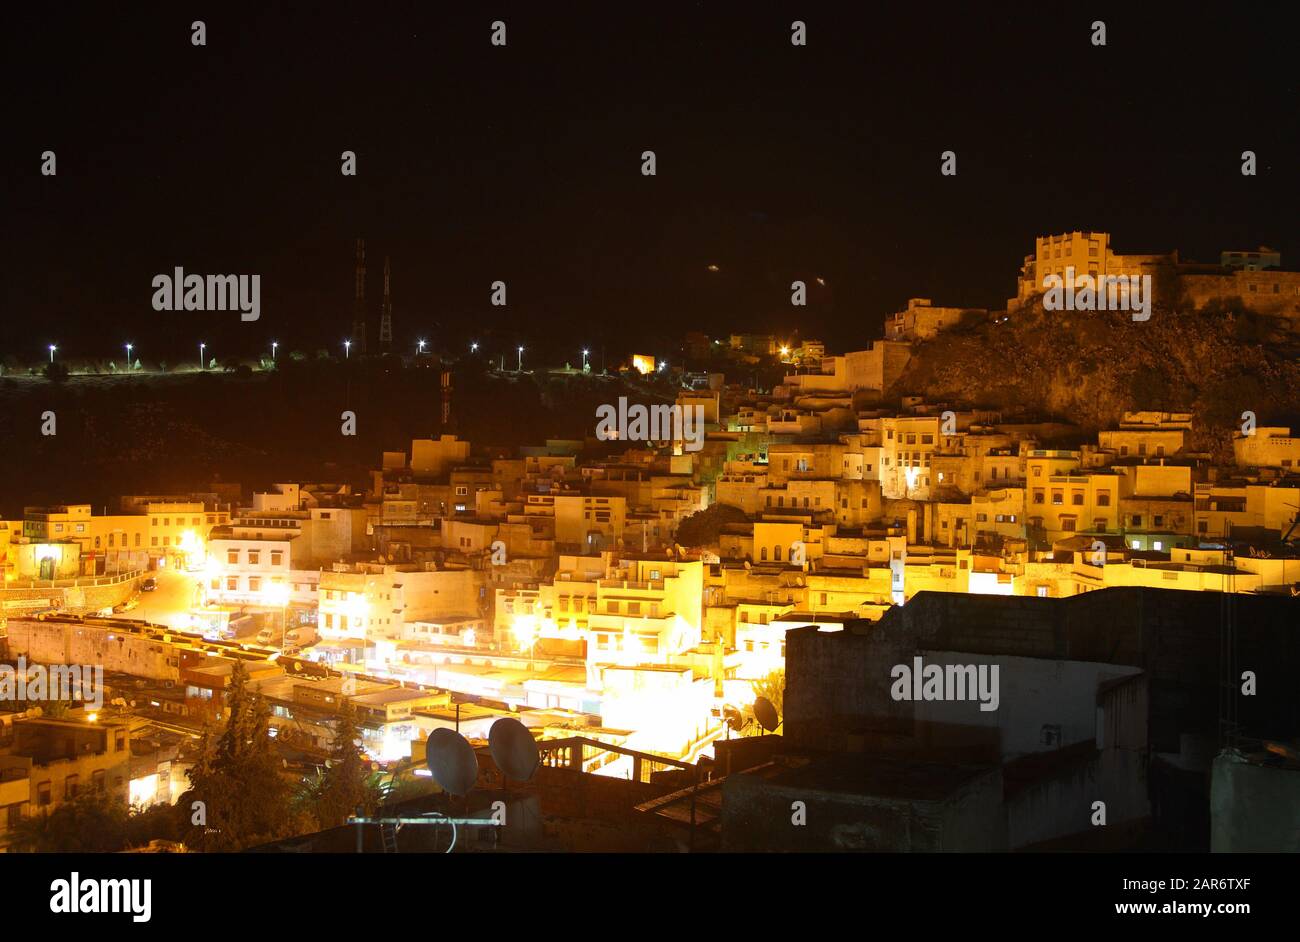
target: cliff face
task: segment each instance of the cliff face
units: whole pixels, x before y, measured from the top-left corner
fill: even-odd
[[[1127,312],[1045,311],[1037,301],[1000,322],[991,319],[953,329],[915,347],[913,359],[891,392],[949,399],[1006,410],[1023,408],[1064,419],[1090,431],[1114,425],[1126,410],[1153,409],[1194,413],[1193,449],[1222,454],[1246,409],[1255,412],[1260,424],[1285,424],[1300,411],[1300,365],[1295,338],[1287,334],[1287,323],[1236,308],[1236,314],[1215,305],[1190,314],[1155,306],[1148,321],[1133,321]]]

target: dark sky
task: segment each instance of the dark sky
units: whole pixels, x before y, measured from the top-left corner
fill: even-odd
[[[1078,228],[1111,231],[1117,252],[1178,250],[1195,259],[1266,243],[1282,250],[1287,268],[1300,263],[1295,33],[1274,9],[991,4],[957,13],[929,4],[743,3],[393,3],[276,5],[272,8],[175,3],[6,10],[1,355],[34,360],[53,341],[70,357],[110,357],[129,339],[147,356],[176,358],[204,339],[220,354],[252,354],[274,337],[288,350],[338,346],[350,325],[353,239],[368,239],[373,338],[383,255],[392,257],[398,343],[424,336],[454,349],[473,336],[494,347],[599,346],[669,353],[690,328],[720,335],[747,327],[821,337],[838,349],[879,337],[882,317],[915,295],[972,307],[1004,304],[1035,235]],[[262,320],[245,325],[233,313],[153,312],[151,278],[180,264],[190,272],[262,274]],[[807,310],[789,307],[789,281],[821,277]],[[508,281],[509,307],[491,308],[488,285]],[[791,20],[807,21],[808,47],[790,46]],[[939,154],[957,151],[958,177],[941,177]],[[489,44],[491,20],[507,21],[508,46]],[[40,153],[57,151],[58,177],[40,176]],[[341,176],[339,154],[357,151],[359,176]],[[1258,177],[1239,174],[1244,149],[1259,154]],[[640,153],[656,150],[658,176],[640,176]],[[207,47],[190,45],[191,20],[207,22]],[[1090,44],[1092,20],[1106,20],[1108,46]]]

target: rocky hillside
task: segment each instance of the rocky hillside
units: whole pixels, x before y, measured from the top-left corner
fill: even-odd
[[[1023,408],[1072,422],[1090,431],[1114,425],[1125,410],[1152,409],[1193,412],[1195,419],[1192,448],[1229,455],[1231,435],[1245,410],[1255,411],[1259,424],[1291,424],[1300,416],[1300,350],[1286,323],[1237,309],[1236,314],[1213,307],[1185,314],[1155,306],[1148,321],[1135,321],[1125,312],[1044,311],[1038,302],[1000,322],[993,319],[961,326],[914,347],[914,358],[892,392],[938,397],[1007,410]]]

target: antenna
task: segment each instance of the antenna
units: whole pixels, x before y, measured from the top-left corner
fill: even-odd
[[[432,731],[426,742],[426,763],[435,780],[446,791],[455,796],[463,796],[473,789],[478,777],[478,761],[472,747],[464,737],[450,729],[440,728]]]
[[[366,316],[365,293],[365,277],[366,273],[364,240],[359,238],[356,244],[356,264],[354,306],[352,334],[352,343],[360,355],[366,352]]]
[[[384,262],[384,288],[379,337],[382,352],[387,352],[391,349],[392,341],[392,310],[390,294],[390,269],[389,260],[386,255]]]
[[[758,696],[754,702],[753,707],[754,714],[760,725],[768,732],[773,732],[780,724],[779,714],[771,701],[763,696]]]
[[[535,773],[540,761],[539,749],[533,736],[520,721],[512,717],[498,719],[489,730],[489,748],[494,761],[505,777],[519,781],[529,781]]]

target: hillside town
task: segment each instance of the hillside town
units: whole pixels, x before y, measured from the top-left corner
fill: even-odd
[[[936,848],[1015,849],[1075,839],[1088,830],[1059,776],[1082,761],[1112,794],[1111,819],[1135,827],[1153,817],[1152,800],[1136,783],[1208,772],[1216,721],[1268,741],[1298,732],[1276,686],[1249,715],[1179,711],[1159,651],[1085,636],[1134,617],[1136,637],[1174,593],[1186,593],[1190,623],[1251,638],[1272,620],[1293,619],[1299,590],[1300,435],[1247,414],[1230,430],[1231,460],[1202,449],[1192,412],[1126,411],[1112,427],[1088,432],[1063,417],[895,394],[896,379],[930,339],[974,322],[1001,323],[1039,302],[1048,276],[1135,277],[1171,266],[1198,302],[1237,297],[1282,323],[1300,323],[1300,277],[1268,250],[1224,253],[1219,266],[1190,266],[1173,256],[1116,256],[1105,232],[1039,237],[1005,311],[940,306],[914,297],[865,348],[830,354],[821,341],[759,334],[688,335],[678,362],[634,353],[620,372],[635,405],[638,377],[668,375],[675,398],[642,403],[653,420],[638,425],[626,400],[591,418],[590,435],[508,448],[475,438],[473,415],[455,416],[455,429],[374,456],[368,481],[282,481],[262,491],[223,481],[200,493],[123,494],[113,512],[76,502],[24,508],[22,519],[0,521],[0,658],[11,664],[100,664],[107,688],[68,711],[0,702],[0,843],[30,815],[51,812],[93,786],[141,808],[178,801],[201,733],[222,723],[234,674],[270,706],[269,731],[288,769],[305,776],[331,752],[342,709],[353,710],[365,759],[393,780],[422,773],[429,734],[447,728],[481,743],[496,720],[514,716],[534,733],[546,767],[638,786],[615,812],[679,830],[689,802],[688,841],[737,849],[924,848],[809,830],[795,842],[753,822],[753,808],[811,788],[834,804],[835,769],[877,752],[880,762],[848,791],[886,799],[882,768],[931,777],[904,800],[972,798],[939,828]],[[995,737],[944,743],[939,731],[969,727],[948,702],[902,721],[896,700],[872,700],[892,667],[915,654],[1001,658],[1003,685]],[[1208,649],[1177,685],[1186,703],[1221,684]],[[999,649],[997,630],[962,648],[962,626],[983,619],[1024,632]],[[1215,840],[1250,842],[1267,826],[1215,819]],[[755,365],[778,370],[780,382],[762,389],[744,381]],[[755,704],[785,701],[774,737]],[[1029,814],[1015,803],[1032,792],[1061,813]],[[1295,650],[1254,664],[1256,672],[1294,663]],[[1245,748],[1234,758],[1252,774],[1265,767]],[[1240,614],[1220,611],[1219,597],[1242,597]],[[905,728],[914,745],[901,752],[887,744]],[[736,368],[689,369],[704,357]],[[861,670],[833,688],[834,670]]]

